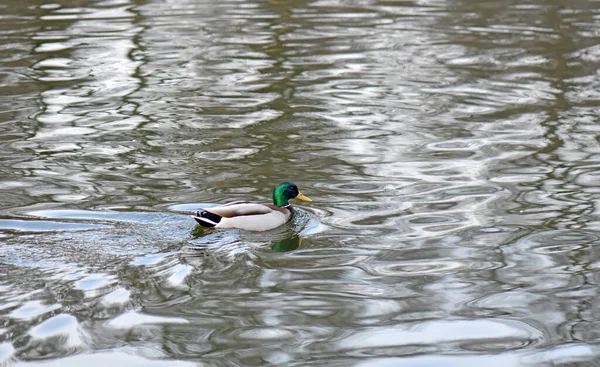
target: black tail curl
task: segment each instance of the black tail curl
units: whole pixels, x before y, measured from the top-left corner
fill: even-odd
[[[202,226],[207,227],[214,227],[219,223],[222,218],[222,217],[218,215],[205,210],[196,213],[196,216],[192,217],[196,220],[196,222]]]

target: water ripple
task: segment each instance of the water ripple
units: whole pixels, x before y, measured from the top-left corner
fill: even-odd
[[[535,3],[477,1],[349,2],[332,0],[247,2],[242,0],[157,2],[35,3],[10,1],[0,6],[0,162],[0,246],[0,315],[5,322],[0,330],[0,363],[22,366],[104,364],[135,366],[242,365],[497,366],[594,364],[600,353],[597,348],[598,218],[598,193],[599,11],[597,2]],[[188,214],[197,208],[233,200],[271,201],[273,185],[284,180],[294,181],[314,202],[299,206],[293,222],[269,232],[201,231]]]

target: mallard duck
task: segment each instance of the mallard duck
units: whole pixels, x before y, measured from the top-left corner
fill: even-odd
[[[273,189],[273,199],[274,205],[261,204],[242,201],[238,201],[219,206],[201,210],[193,217],[202,227],[227,228],[235,228],[254,231],[264,231],[272,229],[284,224],[293,218],[294,210],[292,206],[289,202],[290,199],[297,199],[309,202],[313,200],[303,195],[295,184],[291,182],[282,182]]]

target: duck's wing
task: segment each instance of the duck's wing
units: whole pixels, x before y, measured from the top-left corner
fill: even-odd
[[[292,214],[290,211],[282,210],[270,210],[266,213],[257,213],[250,215],[241,215],[229,217],[222,217],[221,219],[215,227],[220,228],[235,228],[256,231],[263,231],[272,229],[284,224],[291,218]]]
[[[206,227],[227,228],[235,228],[256,231],[263,231],[272,229],[284,224],[292,218],[293,214],[293,210],[289,208],[246,202],[233,202],[228,204],[201,210],[194,218],[199,224]]]
[[[242,216],[250,216],[266,214],[270,213],[273,211],[270,207],[266,205],[248,202],[241,201],[237,201],[223,205],[206,209],[204,210],[209,212],[220,216],[226,218],[230,218]]]

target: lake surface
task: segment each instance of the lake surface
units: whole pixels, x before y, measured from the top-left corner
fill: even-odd
[[[0,6],[0,364],[4,366],[293,366],[428,367],[599,366],[600,355],[600,166],[600,1],[277,1],[36,1],[4,0]],[[188,214],[197,208],[242,199],[270,202],[272,187],[284,180],[293,180],[313,202],[297,205],[298,214],[290,224],[266,233],[231,231],[200,233]]]

